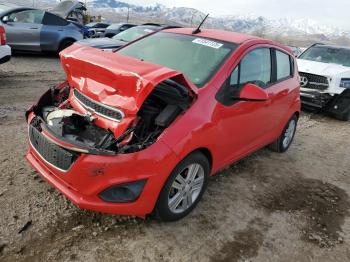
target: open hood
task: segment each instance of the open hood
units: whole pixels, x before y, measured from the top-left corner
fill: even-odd
[[[310,73],[313,74],[325,76],[330,77],[334,77],[338,75],[346,75],[350,78],[350,67],[348,67],[336,64],[324,63],[315,61],[311,61],[302,59],[298,59],[297,64],[298,62],[298,68],[300,72]]]
[[[195,92],[195,89],[192,83],[188,82],[182,74],[169,68],[149,63],[132,58],[120,55],[118,53],[108,52],[93,48],[76,44],[61,52],[61,62],[66,73],[69,84],[92,99],[109,106],[119,108],[127,115],[136,115],[147,97],[158,84],[165,80],[176,77],[182,80],[181,83],[190,89]]]
[[[73,0],[67,0],[61,2],[56,6],[52,9],[51,8],[50,12],[60,16],[65,19],[68,17],[71,12],[75,10],[86,11],[86,9],[85,5],[81,2]]]

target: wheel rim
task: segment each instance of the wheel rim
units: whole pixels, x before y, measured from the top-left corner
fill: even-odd
[[[181,213],[185,211],[190,208],[197,199],[201,192],[204,184],[204,168],[199,164],[195,163],[189,165],[182,170],[175,178],[170,188],[168,199],[168,205],[170,209],[173,213]]]
[[[286,148],[289,146],[293,138],[296,126],[296,122],[294,119],[290,121],[288,126],[285,132],[283,142],[283,147]]]

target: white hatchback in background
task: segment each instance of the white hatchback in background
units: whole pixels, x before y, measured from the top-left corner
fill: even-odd
[[[301,83],[301,98],[303,106],[309,108],[322,110],[328,112],[338,119],[345,120],[350,120],[350,47],[344,47],[319,44],[314,44],[301,54],[297,60]]]
[[[5,32],[4,27],[0,25],[0,64],[4,63],[10,60],[11,56],[11,48],[7,45],[6,44],[6,36]]]

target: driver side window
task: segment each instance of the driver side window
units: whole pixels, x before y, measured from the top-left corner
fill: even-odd
[[[239,65],[235,68],[230,77],[230,86],[238,88],[242,86],[247,83],[253,83],[258,86],[262,88],[266,88],[271,82],[271,54],[269,48],[257,48],[246,55],[241,61]]]
[[[9,15],[8,18],[8,22],[19,23],[30,23],[41,24],[44,15],[44,11],[40,10],[26,10],[24,11],[16,12]]]

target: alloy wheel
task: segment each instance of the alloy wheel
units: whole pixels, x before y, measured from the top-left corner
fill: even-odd
[[[203,167],[197,163],[193,163],[184,168],[175,178],[170,188],[168,199],[168,205],[170,209],[174,213],[182,213],[192,206],[200,194],[202,190],[204,183],[204,179],[205,173]]]
[[[293,139],[294,134],[295,132],[296,126],[296,122],[293,118],[289,123],[284,135],[283,140],[283,147],[286,148],[288,147]]]

